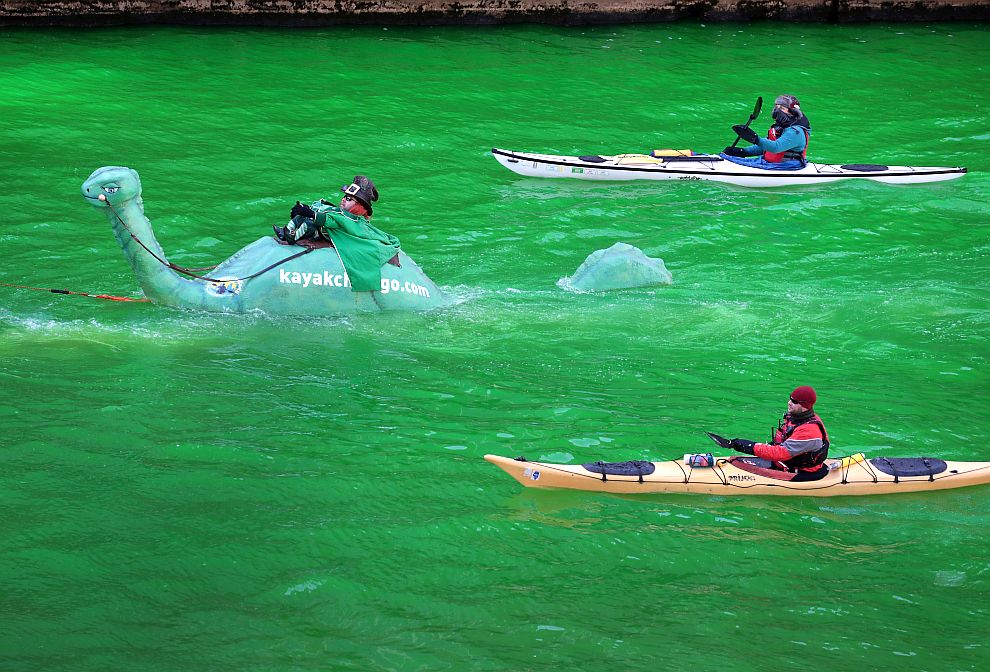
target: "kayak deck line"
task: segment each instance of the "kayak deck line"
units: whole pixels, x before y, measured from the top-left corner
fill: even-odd
[[[489,454],[484,459],[501,468],[525,487],[552,489],[570,489],[621,494],[674,493],[832,496],[888,494],[959,488],[990,483],[990,462],[954,462],[931,458],[865,458],[861,455],[829,460],[830,470],[825,476],[816,480],[799,481],[771,478],[766,475],[769,470],[749,465],[743,456],[716,457],[712,467],[700,467],[683,464],[677,460],[658,462],[608,463],[598,462],[579,465],[559,464],[508,458]],[[622,467],[622,470],[608,471],[609,466]]]
[[[629,154],[585,156],[580,157],[519,152],[492,148],[492,156],[506,168],[523,176],[625,181],[638,179],[655,180],[704,180],[731,183],[739,186],[762,187],[827,182],[849,179],[899,184],[924,183],[958,178],[968,172],[965,167],[944,167],[891,166],[863,163],[829,164],[809,162],[805,167],[793,170],[772,170],[735,163],[717,155],[670,156],[656,157],[643,154]]]

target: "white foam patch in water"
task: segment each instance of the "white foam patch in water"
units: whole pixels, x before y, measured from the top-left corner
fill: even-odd
[[[819,507],[821,511],[841,515],[861,515],[865,512],[863,509],[850,507],[843,507],[824,506]]]
[[[967,576],[965,572],[953,570],[941,570],[935,572],[934,581],[934,585],[946,587],[956,587],[964,585],[966,582]]]
[[[47,318],[4,316],[4,320],[28,333],[21,334],[36,339],[39,335],[63,338],[76,338],[93,341],[92,337],[98,334],[123,334],[158,340],[170,336],[158,330],[144,326],[139,326],[119,324],[106,324],[94,319],[61,321],[56,319]],[[7,334],[7,338],[16,338],[17,334]]]
[[[309,580],[291,587],[287,589],[283,596],[289,596],[298,593],[313,592],[324,585],[325,581],[321,580]]]
[[[555,452],[543,455],[538,458],[538,461],[543,462],[563,464],[569,463],[574,460],[574,456],[572,454],[563,452]]]
[[[451,298],[451,305],[457,306],[492,295],[494,291],[476,287],[470,287],[466,285],[457,285],[455,286],[442,286],[441,289]]]
[[[594,293],[593,290],[584,290],[574,287],[569,276],[564,276],[557,280],[556,285],[561,289],[565,291],[580,294],[589,294]]]

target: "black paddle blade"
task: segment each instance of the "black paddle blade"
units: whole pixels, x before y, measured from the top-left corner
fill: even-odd
[[[736,134],[736,135],[751,144],[755,144],[757,142],[758,136],[756,132],[751,129],[748,125],[736,125],[731,128]]]
[[[713,440],[717,444],[722,448],[727,448],[731,447],[731,442],[723,437],[716,434],[710,432],[706,432],[707,436]]]

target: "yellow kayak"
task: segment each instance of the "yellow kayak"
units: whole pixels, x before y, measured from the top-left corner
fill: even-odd
[[[867,458],[862,454],[827,461],[828,473],[817,480],[787,480],[792,474],[771,469],[765,460],[746,456],[714,457],[709,461],[701,455],[660,462],[636,461],[610,463],[598,462],[576,465],[533,462],[520,458],[513,459],[489,454],[484,459],[502,469],[526,487],[574,489],[621,494],[662,493],[692,493],[716,495],[779,495],[824,496],[869,495],[943,490],[990,483],[990,462],[956,462],[930,458]]]

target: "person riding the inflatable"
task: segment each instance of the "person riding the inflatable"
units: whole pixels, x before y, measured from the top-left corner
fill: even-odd
[[[802,111],[798,100],[794,95],[782,94],[775,99],[773,114],[774,123],[768,131],[767,138],[760,138],[755,131],[746,126],[734,126],[733,130],[743,139],[753,144],[746,147],[727,146],[719,156],[734,163],[767,169],[792,170],[803,168],[806,164],[807,149],[811,132],[810,123]]]
[[[369,178],[358,174],[350,184],[340,187],[343,194],[338,206],[324,198],[307,205],[297,201],[290,211],[291,220],[283,227],[274,226],[275,236],[280,244],[294,245],[298,244],[313,249],[333,246],[342,268],[345,286],[350,286],[354,292],[384,291],[387,280],[382,274],[382,268],[386,263],[401,268],[399,238],[379,229],[371,223],[372,203],[379,199],[378,190]]]
[[[322,198],[318,205],[322,211],[325,205],[338,212],[347,212],[370,222],[373,211],[372,203],[379,199],[378,190],[368,177],[357,174],[351,184],[342,186],[341,190],[344,194],[337,208]],[[321,237],[320,229],[323,223],[317,224],[317,212],[311,207],[297,201],[290,211],[290,222],[284,227],[273,225],[276,237],[281,241],[291,244],[298,240]]]

